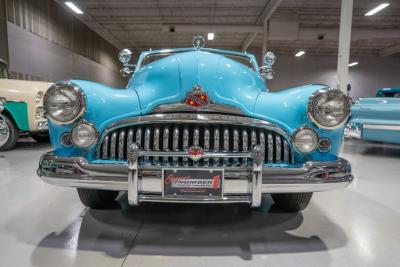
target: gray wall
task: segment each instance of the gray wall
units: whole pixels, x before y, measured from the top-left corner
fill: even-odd
[[[0,59],[4,60],[4,61],[8,62],[8,52],[7,33],[7,24],[6,11],[5,4],[6,4],[5,0],[0,0]]]
[[[275,72],[275,78],[267,83],[269,88],[274,91],[289,87],[305,84],[314,83],[321,83],[336,87],[336,73],[337,57],[312,57],[306,55],[300,58],[292,56],[278,56],[277,61],[274,66]],[[400,57],[392,57],[379,58],[375,57],[366,57],[352,60],[359,62],[359,65],[350,68],[349,76],[352,89],[350,96],[354,99],[362,97],[374,96],[378,88],[387,87],[400,86]]]
[[[10,70],[14,76],[24,79],[42,80],[53,81],[63,80],[71,78],[77,78],[91,80],[104,83],[113,86],[123,86],[124,84],[118,72],[114,69],[96,62],[80,55],[23,29],[11,23],[8,23],[8,38],[10,58]]]
[[[7,16],[8,42],[9,47],[11,76],[21,79],[54,81],[68,79],[74,77],[102,82],[114,86],[122,86],[126,83],[118,74],[120,66],[117,59],[118,50],[73,16],[53,0],[0,0],[6,3]]]

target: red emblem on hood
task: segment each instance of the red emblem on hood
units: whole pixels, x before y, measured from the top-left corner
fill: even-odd
[[[195,107],[201,107],[209,105],[210,103],[209,97],[207,93],[203,91],[201,87],[197,85],[195,86],[194,86],[192,91],[188,93],[185,103],[186,104]]]
[[[190,159],[194,160],[194,161],[198,160],[203,157],[204,152],[202,148],[197,146],[191,146],[193,147],[189,147],[187,152]]]

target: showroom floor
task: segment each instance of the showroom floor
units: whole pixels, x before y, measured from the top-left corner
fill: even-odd
[[[127,207],[125,196],[119,198],[123,209],[97,210],[85,209],[81,204],[74,189],[56,187],[42,183],[36,176],[37,162],[42,152],[47,151],[50,147],[27,142],[19,143],[15,150],[0,154],[0,266],[98,266],[258,266],[397,266],[400,259],[400,195],[399,190],[400,146],[352,141],[346,141],[343,156],[351,160],[356,178],[351,188],[346,190],[315,194],[310,206],[303,212],[295,214],[285,214],[274,208],[271,200],[266,197],[263,207],[254,211],[239,205],[223,206],[147,205],[139,207]]]

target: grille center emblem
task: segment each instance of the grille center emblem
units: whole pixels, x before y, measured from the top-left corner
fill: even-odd
[[[200,147],[196,146],[192,146],[187,149],[188,156],[189,158],[195,161],[196,161],[202,158],[204,154],[204,150]]]
[[[201,108],[202,107],[208,106],[210,104],[210,100],[208,95],[207,93],[203,91],[202,87],[198,85],[197,85],[195,86],[194,86],[191,92],[189,92],[185,101],[185,104],[195,107]]]

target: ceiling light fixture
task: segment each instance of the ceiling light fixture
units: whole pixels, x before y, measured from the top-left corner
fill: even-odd
[[[65,5],[66,5],[77,14],[83,14],[85,13],[72,2],[67,1],[66,3],[65,1]]]
[[[215,34],[211,32],[209,34],[208,32],[207,39],[210,40],[214,40],[214,38]]]
[[[348,65],[350,67],[352,67],[358,65],[358,62],[353,62]]]
[[[388,3],[384,3],[382,4],[381,4],[375,8],[366,13],[365,16],[371,16],[377,13],[388,6],[390,5]]]
[[[305,51],[300,51],[295,54],[296,57],[300,57],[304,55],[305,53]]]

